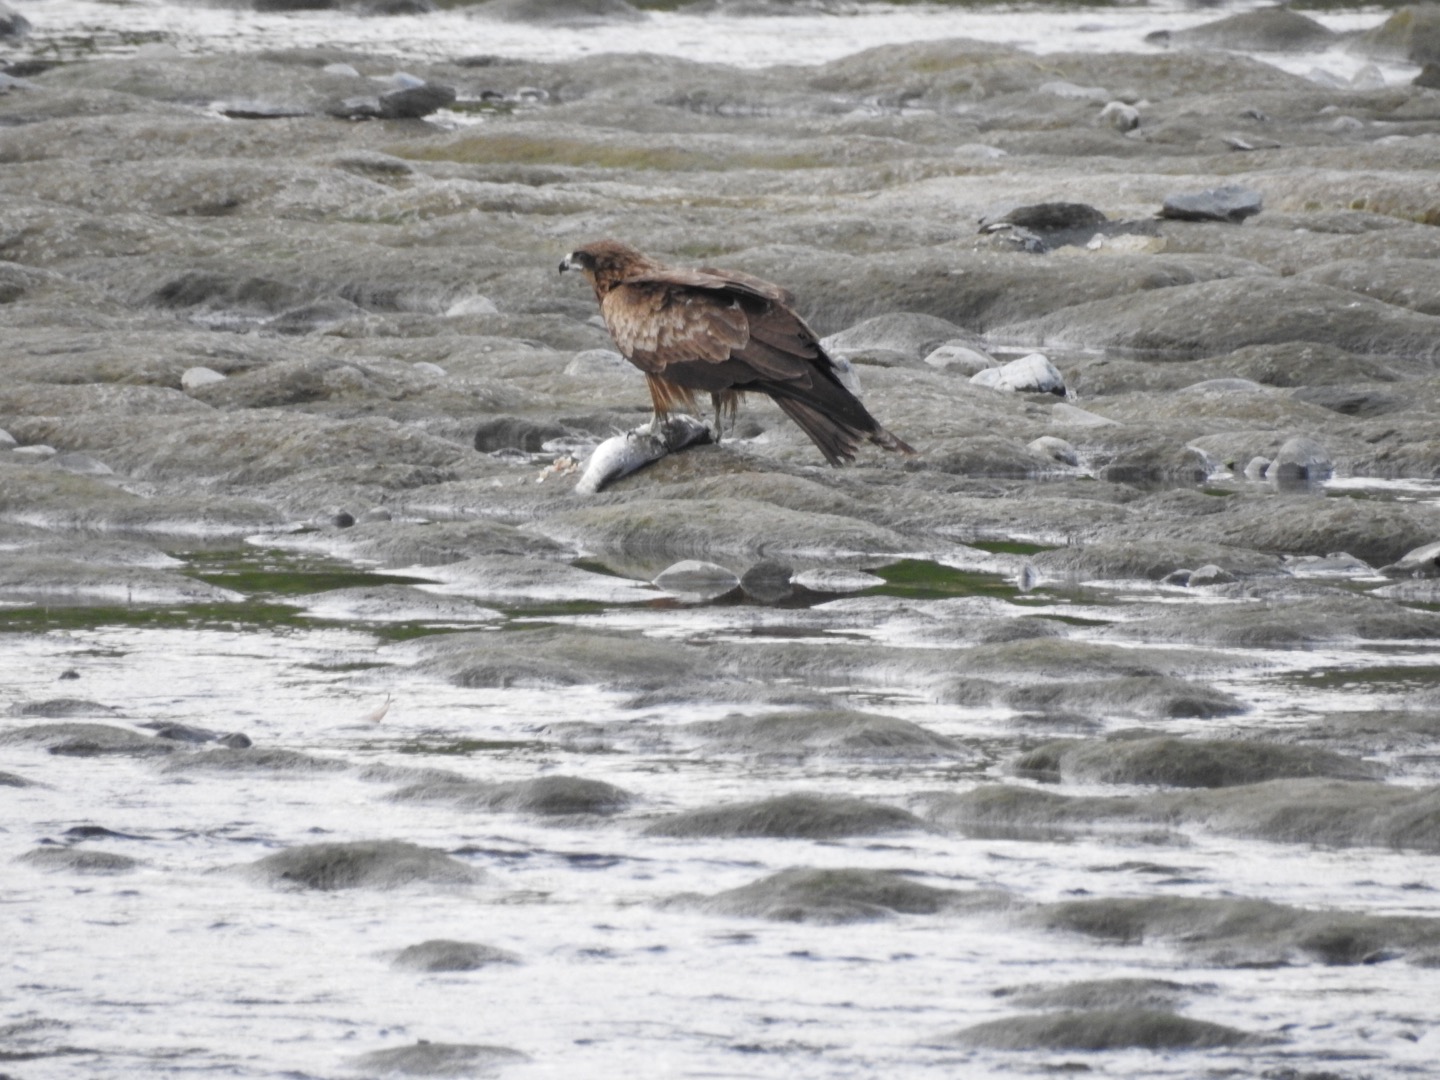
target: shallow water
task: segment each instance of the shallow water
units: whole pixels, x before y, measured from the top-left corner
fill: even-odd
[[[162,720],[249,734],[259,746],[291,748],[348,763],[348,771],[291,775],[164,773],[156,762],[6,749],[5,767],[45,786],[7,791],[4,905],[14,944],[7,993],[9,1018],[60,1023],[9,1039],[15,1048],[65,1052],[24,1062],[26,1078],[153,1075],[334,1076],[353,1055],[417,1040],[502,1044],[532,1055],[506,1076],[640,1075],[775,1077],[1013,1075],[1013,1055],[944,1046],[947,1032],[1016,1011],[997,990],[1126,976],[1172,979],[1194,987],[1186,1016],[1289,1036],[1281,1047],[1195,1052],[1030,1053],[1024,1069],[1091,1060],[1109,1076],[1176,1076],[1334,1062],[1375,1077],[1426,1075],[1440,1019],[1431,970],[1402,962],[1342,967],[1225,968],[1196,964],[1169,942],[1121,947],[1024,927],[1012,915],[914,916],[837,928],[696,915],[655,905],[682,892],[713,893],[791,866],[899,869],[930,885],[1000,888],[1022,904],[1093,895],[1240,896],[1389,915],[1440,915],[1430,858],[1377,849],[1320,850],[1211,836],[1200,830],[1116,829],[1047,842],[919,833],[843,840],[678,840],[640,835],[643,821],[665,812],[807,789],[901,805],[923,790],[959,790],[1002,775],[998,762],[1027,740],[1009,710],[938,705],[900,686],[858,685],[834,699],[920,723],[973,749],[967,760],[901,765],[859,761],[774,762],[636,745],[605,754],[564,749],[549,725],[578,720],[673,727],[726,714],[728,705],[635,709],[627,696],[586,687],[461,690],[414,668],[415,643],[389,643],[362,625],[134,627],[109,617],[100,626],[4,635],[0,658],[9,702],[81,697],[117,710],[93,719],[126,726]],[[278,891],[236,873],[261,855],[295,843],[397,837],[452,852],[491,875],[487,885],[325,893]],[[358,769],[378,763],[500,781],[560,773],[613,782],[638,795],[637,808],[611,821],[552,823],[385,798],[398,783],[360,779]],[[1433,662],[1433,654],[1368,647],[1298,652],[1255,650],[1223,684],[1257,705],[1243,719],[1165,723],[1169,734],[1296,723],[1332,708],[1380,708],[1388,695],[1277,679],[1336,667]],[[629,605],[564,621],[690,642],[729,633],[762,651],[778,627],[827,611]],[[118,877],[49,873],[9,859],[85,823],[134,836],[85,841],[84,847],[133,855],[143,865]],[[522,964],[430,976],[389,969],[386,953],[435,937],[480,941],[519,953]],[[964,601],[988,613],[1054,611],[1104,621],[1169,596],[1092,594]],[[870,628],[876,641],[906,641],[904,616]],[[956,599],[910,599],[915,612]],[[390,695],[390,708],[378,724],[366,719]]]
[[[170,48],[189,54],[299,47],[321,47],[380,53],[402,60],[434,60],[481,55],[557,62],[600,53],[648,52],[750,68],[781,64],[816,65],[874,46],[957,37],[1007,44],[1042,54],[1063,51],[1108,52],[1158,51],[1144,36],[1157,29],[1181,29],[1217,19],[1217,9],[1163,1],[1136,7],[1012,10],[859,4],[844,14],[805,13],[785,16],[705,16],[674,12],[651,12],[639,23],[615,22],[584,26],[542,26],[493,20],[462,9],[417,16],[368,17],[336,11],[269,14],[215,7],[139,0],[119,8],[102,0],[18,0],[14,7],[35,25],[22,51],[39,57],[74,58]],[[1302,75],[1316,66],[1347,80],[1370,61],[1337,48],[1321,55],[1266,55],[1263,60]],[[1385,20],[1383,11],[1310,12],[1314,19],[1337,31],[1368,29]],[[1390,82],[1412,78],[1419,69],[1408,64],[1380,65]],[[1225,7],[1229,12],[1261,7],[1262,3],[1241,3]]]

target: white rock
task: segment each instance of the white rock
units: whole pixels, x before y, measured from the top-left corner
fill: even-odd
[[[452,303],[445,313],[447,317],[453,317],[498,314],[498,308],[488,297],[481,295],[474,295],[462,298]]]
[[[1033,453],[1067,465],[1074,466],[1078,465],[1078,454],[1075,447],[1067,441],[1053,436],[1041,436],[1028,444],[1027,449]]]
[[[181,385],[183,390],[190,391],[205,385],[225,380],[226,376],[207,367],[198,366],[186,369],[181,375]]]
[[[1063,394],[1065,389],[1063,377],[1046,356],[1039,353],[1033,353],[997,368],[982,370],[972,377],[970,381],[977,385],[1008,392],[1046,392]]]
[[[1109,101],[1099,115],[1099,121],[1107,124],[1116,130],[1122,132],[1129,132],[1139,127],[1141,122],[1140,112],[1134,106],[1118,101]]]

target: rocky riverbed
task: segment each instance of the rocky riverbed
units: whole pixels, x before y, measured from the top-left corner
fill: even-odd
[[[194,54],[162,41],[56,61],[39,3],[16,6],[0,38],[0,832],[10,947],[0,1059],[24,1079],[86,1075],[938,1076],[1084,1070],[1116,1076],[1400,1077],[1425,1074],[1436,1059],[1440,778],[1440,98],[1435,8],[1410,8],[1346,37],[1294,12],[1218,14],[1123,53],[1036,52],[961,38],[882,46],[819,64],[743,68],[651,54],[536,62],[466,49],[437,62],[322,47]],[[650,416],[643,377],[614,352],[586,287],[554,268],[578,244],[608,235],[680,264],[730,267],[782,283],[913,459],[873,449],[837,470],[767,400],[747,400],[723,442],[687,448],[591,492],[576,489],[590,451]],[[1365,62],[1352,77],[1288,72],[1254,57],[1341,49]],[[645,15],[619,5],[581,12],[609,26]],[[554,18],[512,3],[506,18]]]

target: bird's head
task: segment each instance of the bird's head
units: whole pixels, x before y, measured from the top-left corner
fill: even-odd
[[[573,251],[560,261],[559,268],[560,273],[570,270],[580,271],[590,282],[601,296],[623,280],[645,270],[652,262],[636,249],[616,240],[600,240],[586,245]]]

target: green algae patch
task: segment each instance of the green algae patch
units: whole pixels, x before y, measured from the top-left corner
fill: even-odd
[[[903,560],[872,571],[887,583],[867,591],[866,595],[883,595],[911,599],[941,599],[966,596],[987,596],[1013,600],[1020,596],[1018,588],[999,575],[961,570],[925,560]]]
[[[187,575],[202,581],[248,595],[301,596],[345,588],[391,584],[414,585],[424,579],[364,571],[342,563],[305,557],[274,550],[258,550],[254,552],[198,552],[181,555],[188,563]]]

